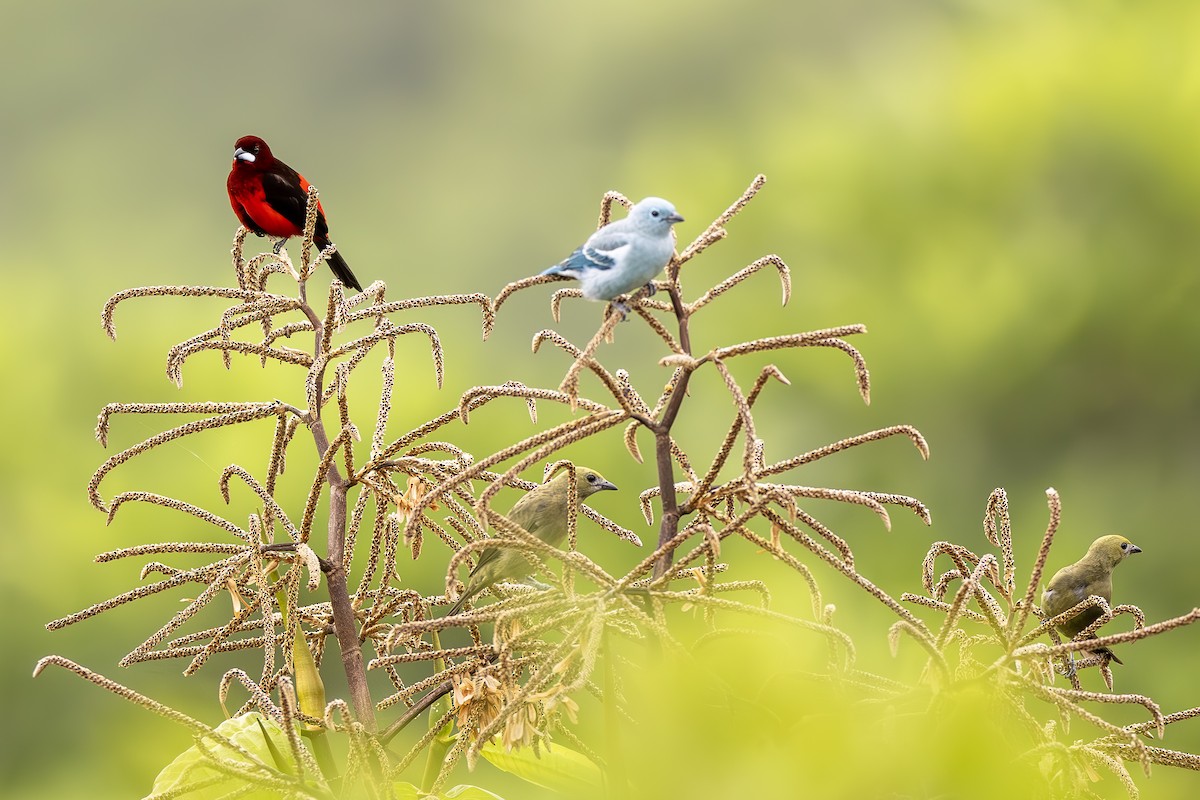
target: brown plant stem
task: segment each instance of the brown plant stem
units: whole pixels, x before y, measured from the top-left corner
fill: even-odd
[[[356,615],[350,599],[347,578],[344,567],[344,554],[347,512],[347,482],[335,463],[331,463],[326,475],[330,487],[326,558],[332,567],[326,574],[335,632],[339,647],[344,672],[357,718],[367,732],[373,733],[376,729],[374,705],[366,675],[366,667],[358,632]],[[320,399],[323,395],[323,374],[318,376],[316,396],[318,400],[316,407],[309,410],[306,421],[312,434],[319,458],[324,458],[331,444],[321,418]],[[315,338],[314,357],[319,357],[324,336],[324,323],[307,302],[305,289],[306,285],[302,282],[300,294],[303,311],[313,325]]]
[[[662,547],[678,533],[681,515],[675,491],[674,468],[671,451],[671,430],[677,418],[694,366],[684,366],[671,389],[672,394],[658,422],[650,427],[655,437],[655,453],[662,508],[658,546]],[[688,322],[688,314],[681,299],[677,279],[667,288],[679,328],[678,341],[683,352],[688,356],[692,355]],[[653,576],[656,580],[670,569],[673,559],[673,550],[668,550],[663,553],[655,564]]]
[[[453,685],[450,680],[446,680],[433,688],[410,708],[400,717],[389,725],[378,737],[379,742],[384,746],[410,723],[442,697],[451,692]]]

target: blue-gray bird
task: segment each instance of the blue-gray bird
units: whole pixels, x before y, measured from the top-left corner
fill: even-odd
[[[670,202],[660,198],[648,197],[635,204],[625,218],[609,223],[592,234],[585,243],[564,260],[540,274],[560,274],[580,281],[583,298],[594,301],[611,301],[621,295],[629,293],[650,282],[669,262],[674,252],[673,224],[684,220]]]

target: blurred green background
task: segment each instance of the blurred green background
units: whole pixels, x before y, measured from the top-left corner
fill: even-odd
[[[761,171],[769,183],[720,244],[687,268],[684,287],[693,295],[759,256],[776,252],[793,268],[794,299],[782,309],[774,276],[758,275],[695,320],[697,351],[761,336],[860,322],[871,332],[854,340],[872,367],[872,405],[859,402],[848,361],[833,350],[786,352],[773,357],[793,383],[769,388],[757,415],[772,460],[867,430],[906,421],[922,429],[933,450],[928,464],[899,439],[844,454],[789,476],[798,483],[910,493],[931,506],[933,529],[898,510],[889,533],[865,509],[809,506],[853,544],[861,569],[893,594],[918,589],[920,561],[932,540],[949,539],[981,551],[983,503],[994,486],[1007,487],[1023,569],[1045,529],[1045,487],[1061,491],[1065,513],[1051,568],[1073,560],[1097,534],[1122,531],[1146,551],[1117,575],[1117,594],[1158,620],[1198,606],[1194,502],[1200,475],[1200,316],[1194,311],[1200,243],[1200,5],[1176,2],[1001,0],[689,3],[231,3],[4,3],[0,199],[6,303],[4,497],[8,567],[0,575],[4,643],[0,676],[9,722],[0,734],[0,769],[6,797],[111,798],[144,795],[157,768],[190,744],[183,731],[57,670],[30,681],[36,658],[58,652],[213,723],[220,719],[214,676],[238,660],[222,660],[188,681],[170,661],[122,670],[114,664],[180,606],[178,593],[50,635],[44,623],[137,585],[140,563],[91,564],[93,554],[122,545],[213,535],[163,511],[128,508],[108,529],[84,496],[89,474],[110,454],[166,427],[154,418],[116,420],[107,453],[91,437],[96,412],[108,401],[303,399],[297,375],[241,359],[227,374],[212,353],[194,358],[179,391],[162,374],[167,347],[216,323],[221,303],[170,299],[132,302],[118,309],[115,345],[99,329],[99,310],[109,294],[134,285],[232,282],[227,255],[235,224],[222,188],[236,137],[255,132],[321,189],[334,238],[362,281],[387,280],[392,297],[497,290],[564,257],[592,228],[603,191],[667,196],[687,218],[679,237],[688,242]],[[540,286],[513,298],[490,341],[480,343],[477,311],[445,308],[400,319],[435,324],[447,348],[446,388],[437,392],[423,341],[404,341],[394,434],[454,405],[465,388],[512,379],[554,387],[569,361],[556,351],[528,355],[530,336],[548,326],[582,343],[600,320],[600,306],[569,303],[555,326]],[[764,718],[741,708],[712,754],[696,752],[686,698],[706,685],[673,673],[661,712],[683,716],[678,727],[657,724],[663,764],[711,765],[710,787],[731,786],[752,769],[760,795],[793,796],[789,739],[763,732]],[[219,434],[178,444],[109,477],[102,494],[137,488],[176,493],[242,523],[251,507],[244,491],[222,509],[215,477],[232,460],[260,469],[271,428],[265,422],[257,440]],[[1124,649],[1117,690],[1154,695],[1168,712],[1200,704],[1194,677],[1200,630],[1186,629]],[[889,615],[826,571],[817,574],[868,669],[912,680],[921,658],[907,641],[894,663],[884,641]],[[651,540],[633,497],[654,482],[653,466],[632,463],[615,435],[570,450],[626,489],[594,504]],[[477,457],[534,430],[519,403],[499,403],[444,433]],[[732,415],[714,374],[696,382],[679,431],[699,462]],[[652,396],[666,376],[645,326],[631,321],[601,356]],[[729,546],[738,577],[769,576],[778,608],[804,614],[809,600],[793,578],[748,547]],[[419,562],[401,561],[406,582],[434,593],[444,572],[444,549],[432,542]],[[1200,778],[1158,767],[1142,797],[1195,796]],[[611,570],[624,571],[642,555],[606,536],[586,548]],[[910,768],[971,785],[951,747]],[[820,756],[853,775],[880,752],[867,746]],[[484,768],[464,778],[517,798],[523,790]],[[1165,746],[1200,750],[1200,725],[1170,729]],[[874,792],[924,797],[921,788],[892,789],[885,773]],[[768,358],[735,365],[745,383]],[[302,458],[288,477],[306,481]],[[565,417],[544,408],[543,424]]]

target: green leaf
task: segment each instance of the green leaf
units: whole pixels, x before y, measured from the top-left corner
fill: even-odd
[[[423,794],[416,785],[404,782],[393,783],[393,791],[395,800],[429,800],[434,797],[440,800],[504,800],[497,795],[480,787],[468,785],[459,785],[438,795],[428,794]]]
[[[413,784],[405,782],[397,782],[392,784],[393,794],[396,800],[421,800],[421,794],[417,786]]]
[[[480,787],[469,785],[459,785],[445,792],[440,796],[449,800],[503,800],[499,796],[491,792]]]
[[[153,785],[152,794],[176,791],[182,800],[214,800],[248,784],[245,780],[218,772],[207,765],[208,760],[198,747],[194,745],[178,756],[159,773]],[[294,774],[296,766],[286,734],[275,722],[257,712],[251,712],[222,722],[215,731],[235,743],[268,766],[275,766],[277,757],[285,758],[282,771]],[[251,764],[242,755],[219,744],[213,738],[205,737],[203,742],[206,749],[227,762]],[[279,797],[277,792],[263,787],[241,797],[259,800]],[[188,790],[192,785],[198,788]]]
[[[602,785],[603,774],[599,767],[583,754],[556,743],[552,748],[542,747],[540,758],[529,747],[508,751],[493,742],[488,742],[479,750],[482,756],[495,767],[541,787],[566,794],[594,793],[597,787]]]

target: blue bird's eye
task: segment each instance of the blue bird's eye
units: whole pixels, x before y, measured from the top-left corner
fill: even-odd
[[[651,216],[655,217],[659,217],[661,213],[657,210],[653,210],[652,212],[651,210]]]

